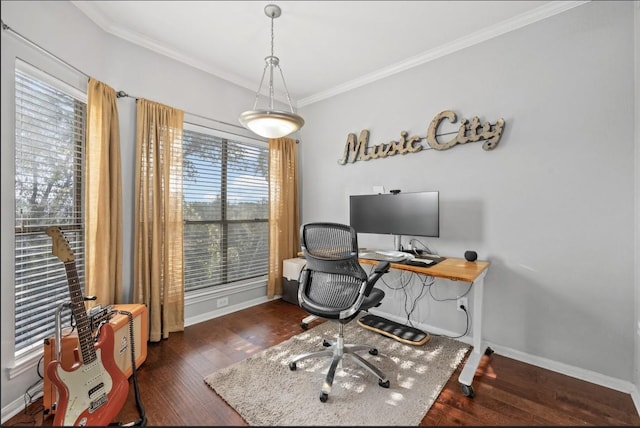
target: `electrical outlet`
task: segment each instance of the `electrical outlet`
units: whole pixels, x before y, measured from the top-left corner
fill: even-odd
[[[468,300],[466,296],[462,296],[464,297],[458,297],[457,300],[457,310],[465,312],[463,310],[462,308],[461,310],[461,306],[464,306],[468,311]]]
[[[223,297],[218,299],[217,300],[217,308],[220,308],[228,305],[229,303],[228,297]]]

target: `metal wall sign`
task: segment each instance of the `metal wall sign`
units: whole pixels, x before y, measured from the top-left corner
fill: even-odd
[[[446,120],[452,123],[456,123],[457,117],[453,111],[445,110],[434,117],[429,126],[426,137],[411,136],[405,131],[401,131],[401,138],[397,141],[393,140],[387,143],[369,146],[369,131],[365,129],[361,131],[360,136],[356,137],[355,133],[348,134],[344,149],[343,157],[338,160],[339,164],[344,165],[349,162],[353,163],[359,160],[369,160],[389,157],[399,154],[416,153],[423,150],[422,140],[426,140],[430,149],[441,150],[446,150],[458,144],[466,144],[472,142],[484,141],[482,148],[486,150],[493,150],[498,144],[505,126],[505,122],[501,117],[493,125],[489,122],[481,123],[477,115],[470,120],[464,119],[460,121],[460,125],[457,132],[445,133],[439,133],[440,126]],[[446,141],[441,141],[442,136],[454,135]]]

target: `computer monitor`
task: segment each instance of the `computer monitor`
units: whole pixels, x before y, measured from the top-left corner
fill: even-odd
[[[350,225],[359,233],[386,234],[431,237],[439,237],[439,191],[425,191],[421,192],[388,194],[350,195]]]

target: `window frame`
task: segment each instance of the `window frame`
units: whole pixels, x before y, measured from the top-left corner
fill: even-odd
[[[82,289],[84,284],[82,274],[84,270],[84,187],[84,153],[86,145],[87,113],[88,97],[86,93],[55,76],[20,59],[16,58],[12,81],[13,95],[11,100],[13,111],[11,137],[14,143],[13,155],[11,160],[13,167],[12,175],[14,183],[17,177],[18,170],[17,147],[17,137],[18,129],[17,124],[18,112],[16,104],[18,102],[17,73],[19,72],[52,88],[63,93],[74,100],[74,104],[78,102],[84,104],[81,129],[73,129],[74,142],[68,145],[74,155],[73,177],[74,183],[72,222],[61,225],[61,229],[70,237],[73,232],[81,237],[71,242],[81,246],[76,251],[76,263],[80,266],[81,282]],[[15,302],[18,290],[17,263],[19,239],[20,235],[26,236],[30,235],[39,236],[46,233],[46,225],[27,227],[18,224],[19,219],[15,217],[17,199],[15,190],[12,195],[12,234],[13,285],[14,307],[12,318],[13,323],[11,333],[13,347],[12,352],[14,363],[9,374],[9,380],[18,375],[40,359],[43,352],[42,346],[37,337],[31,339],[30,343],[18,350],[16,338],[16,324],[18,315],[17,306]],[[64,265],[54,256],[50,257],[56,261],[43,265],[57,270],[51,272],[51,276],[59,276],[61,272],[65,272]],[[65,301],[69,299],[67,278],[65,273],[63,281],[58,281],[60,285],[64,282],[65,295],[59,301]],[[48,337],[55,335],[55,324],[44,333]],[[74,126],[79,124],[75,121]],[[50,309],[55,313],[55,309]]]
[[[226,203],[221,205],[221,219],[202,222],[184,219],[185,230],[187,225],[202,223],[219,223],[225,228],[225,234],[222,239],[224,243],[228,237],[226,231],[230,224],[249,223],[265,223],[266,229],[265,237],[267,241],[266,263],[265,272],[258,275],[229,282],[226,276],[222,283],[187,290],[187,283],[185,279],[185,305],[189,301],[196,302],[203,298],[207,300],[207,296],[224,295],[234,292],[266,287],[268,276],[268,256],[269,226],[269,213],[267,209],[266,218],[262,220],[257,219],[247,220],[224,220]],[[242,144],[246,144],[266,149],[267,153],[266,196],[268,202],[270,195],[268,180],[268,142],[251,137],[221,130],[208,125],[199,124],[185,119],[183,133],[193,132],[207,135],[216,138]],[[221,192],[227,194],[229,181],[227,175],[228,170],[224,168],[221,171]],[[229,269],[224,269],[227,274]]]

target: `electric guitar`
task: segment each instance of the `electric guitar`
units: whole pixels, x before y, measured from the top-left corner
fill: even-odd
[[[76,352],[75,361],[70,370],[66,371],[58,360],[52,360],[47,367],[47,374],[59,393],[53,425],[58,426],[105,426],[110,424],[119,413],[127,399],[129,386],[128,380],[114,360],[114,329],[108,322],[99,328],[98,341],[94,340],[85,307],[75,263],[75,257],[66,238],[57,226],[47,228],[47,233],[52,239],[52,253],[64,263],[68,282],[72,312],[76,320],[81,360]]]

